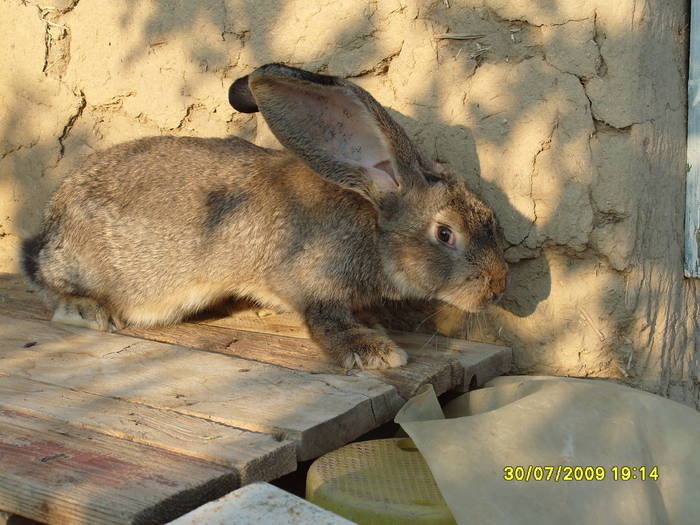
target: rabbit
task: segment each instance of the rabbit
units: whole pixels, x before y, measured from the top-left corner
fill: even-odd
[[[264,149],[240,138],[151,137],[120,144],[90,156],[80,170],[66,177],[49,202],[40,234],[22,243],[22,271],[54,312],[53,321],[112,331],[127,325],[147,327],[171,324],[228,297],[247,298],[274,309],[296,312],[302,316],[314,341],[345,368],[382,369],[406,365],[407,354],[382,332],[360,324],[353,312],[390,299],[439,299],[466,311],[480,310],[503,294],[508,273],[502,247],[502,234],[493,210],[472,193],[461,178],[425,158],[383,107],[366,91],[349,81],[278,64],[268,64],[237,80],[229,90],[229,102],[241,112],[259,111],[285,150]]]

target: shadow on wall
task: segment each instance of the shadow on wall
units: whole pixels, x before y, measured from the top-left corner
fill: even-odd
[[[628,49],[628,62],[639,62],[633,26],[601,26],[597,11],[570,16],[568,3],[561,1],[534,6],[531,23],[504,17],[488,7],[446,7],[442,1],[423,8],[415,2],[358,6],[354,1],[311,7],[300,1],[229,1],[213,4],[163,1],[114,3],[103,0],[94,5],[81,4],[52,16],[69,29],[47,54],[66,48],[57,44],[68,38],[67,65],[58,72],[47,69],[44,75],[64,86],[79,102],[59,134],[5,155],[0,165],[19,199],[8,215],[28,233],[37,231],[39,211],[63,172],[79,154],[129,138],[150,134],[239,135],[261,142],[265,136],[264,123],[232,112],[225,98],[229,83],[262,63],[277,61],[352,79],[383,102],[428,156],[453,167],[497,212],[509,244],[510,286],[499,309],[471,320],[433,305],[412,305],[390,316],[408,326],[507,342],[516,349],[516,371],[635,378],[656,365],[634,330],[639,297],[628,294],[629,281],[650,240],[639,233],[652,219],[635,211],[652,204],[633,189],[654,181],[648,155],[636,137],[654,132],[641,124],[603,121],[589,95],[610,87],[609,68],[600,49]],[[635,150],[632,161],[600,187],[607,165],[606,148],[617,140],[617,151]],[[17,104],[3,124],[1,144],[15,144],[11,137],[25,123],[24,105]],[[643,271],[676,280],[673,248]],[[33,85],[14,79],[16,91],[23,96],[33,93]],[[652,324],[666,322],[648,309],[644,314]],[[467,35],[467,39],[434,38],[446,33]],[[633,188],[624,195],[596,188]],[[683,349],[677,359],[688,361],[690,355]],[[678,195],[683,182],[679,177],[673,190]],[[671,357],[679,352],[662,342]]]

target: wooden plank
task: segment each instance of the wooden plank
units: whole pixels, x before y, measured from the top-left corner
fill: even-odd
[[[170,525],[253,525],[277,523],[287,525],[350,525],[354,523],[342,517],[270,484],[261,482],[246,486],[194,510],[171,522]]]
[[[314,458],[338,447],[390,420],[403,402],[394,388],[375,379],[359,375],[310,374],[211,352],[203,352],[189,348],[49,323],[9,318],[0,314],[0,371],[84,392],[121,399],[211,420],[227,425],[258,432],[274,434],[296,442],[299,460]],[[25,349],[27,341],[37,343]]]
[[[686,277],[700,278],[700,1],[692,0],[690,11],[690,51],[688,71],[688,116],[686,201],[685,224],[685,261],[684,270]]]
[[[432,336],[424,334],[410,334],[399,332],[391,332],[391,338],[403,347],[408,348],[412,355],[422,355],[426,352],[437,352],[446,357],[457,361],[461,370],[461,377],[454,380],[455,389],[466,392],[471,387],[479,387],[495,377],[506,374],[510,371],[512,362],[512,349],[508,347],[486,343],[448,338],[437,335]],[[460,374],[459,368],[454,373]]]
[[[346,377],[348,373],[336,364],[334,360],[311,340],[265,333],[251,332],[190,323],[182,323],[174,326],[152,329],[128,328],[120,332],[126,334],[146,339],[178,344],[237,356],[245,359],[267,363],[314,374],[338,375]],[[387,384],[394,386],[404,399],[410,398],[423,384],[432,383],[438,395],[461,384],[461,378],[455,375],[455,365],[459,365],[455,359],[433,352],[419,352],[423,338],[422,334],[415,341],[410,337],[403,337],[407,344],[402,345],[410,355],[409,365],[401,368],[379,371],[352,372],[355,376],[373,377]]]
[[[285,345],[280,349],[281,339],[264,337],[263,333],[273,336],[281,335],[309,340],[309,331],[300,316],[293,313],[281,313],[260,315],[261,311],[247,308],[244,303],[235,305],[226,317],[203,317],[197,320],[197,324],[236,331],[238,342],[253,343],[240,345],[241,349],[223,348],[233,340],[225,341],[224,330],[220,331],[222,339],[212,338],[215,330],[207,333],[201,330],[197,343],[191,339],[187,343],[199,348],[206,347],[206,338],[214,342],[210,347],[216,351],[231,352],[242,357],[253,359],[257,358],[280,365],[315,372],[333,372],[334,362],[311,342],[294,345],[285,340]],[[512,360],[512,350],[505,346],[445,337],[441,335],[392,331],[388,335],[414,358],[409,368],[413,368],[417,362],[421,361],[419,357],[434,358],[444,364],[446,356],[449,364],[454,365],[454,358],[464,368],[463,372],[453,367],[454,373],[464,379],[454,379],[450,387],[441,387],[437,378],[432,383],[438,395],[448,389],[467,390],[470,384],[480,386],[491,379],[510,371]],[[381,377],[398,388],[405,398],[429,380],[431,371],[426,370],[418,381],[419,372],[413,370],[407,372],[405,377],[393,377],[393,372],[367,374]],[[150,334],[143,332],[139,336],[157,339],[161,337],[177,342],[177,336],[168,337],[167,333]],[[438,369],[431,372],[437,376],[445,371],[444,365],[438,365]],[[246,340],[246,335],[238,335],[241,331],[257,333]],[[177,335],[187,337],[184,330]],[[264,344],[266,351],[261,351]],[[413,381],[407,376],[414,376]],[[260,352],[252,351],[259,348]]]
[[[251,360],[273,364],[296,370],[301,370],[315,374],[337,374],[346,375],[346,371],[337,365],[335,361],[310,340],[268,333],[264,333],[190,323],[181,323],[176,325],[157,328],[147,328],[127,327],[118,333],[140,338],[187,346],[232,355]]]
[[[0,273],[0,313],[11,317],[28,319],[47,320],[51,318],[51,313],[34,292],[30,290],[28,285],[21,276],[14,274]]]
[[[437,395],[453,389],[465,390],[471,383],[471,378],[476,377],[475,384],[481,385],[492,378],[510,371],[511,350],[503,346],[452,339],[436,335],[417,333],[389,332],[389,336],[410,355],[409,365],[401,368],[378,371],[352,372],[358,375],[376,378],[395,387],[404,399],[408,399],[425,384],[432,383]],[[189,323],[182,323],[174,326],[152,329],[126,328],[122,333],[147,339],[184,345],[218,352],[316,374],[347,374],[334,361],[311,340],[277,335],[269,332],[263,333]],[[270,327],[263,320],[263,330]]]
[[[197,323],[217,327],[271,334],[304,339],[310,339],[309,332],[301,317],[293,313],[278,313],[270,314],[267,310],[251,309],[234,311],[224,317],[206,317],[199,319]]]
[[[0,375],[0,407],[42,417],[52,418],[69,423],[77,427],[195,457],[236,469],[242,484],[275,479],[296,469],[296,457],[294,445],[291,441],[278,441],[273,436],[241,430],[203,419],[114,399],[72,390],[13,376]]]
[[[99,524],[164,523],[212,499],[222,496],[240,484],[236,472],[223,466],[130,442],[75,427],[59,421],[36,417],[0,408],[0,508],[29,518],[58,525],[81,523]]]
[[[404,398],[408,398],[425,383],[432,382],[438,395],[452,388],[465,391],[472,385],[481,386],[492,378],[508,373],[512,363],[512,350],[506,346],[449,338],[438,335],[392,331],[388,335],[413,357],[408,370],[380,372],[373,372],[366,375],[378,376],[397,387]],[[256,310],[239,310],[224,318],[204,318],[199,323],[217,327],[275,335],[285,335],[302,339],[309,339],[308,330],[300,317],[292,313],[277,314],[260,316]],[[275,362],[282,366],[311,370],[314,363],[320,367],[320,363],[332,364],[328,357],[311,343],[298,346],[288,345],[287,350],[278,355],[276,340],[267,338],[274,355],[269,362]],[[420,357],[444,363],[449,363],[455,376],[449,386],[439,384],[445,369],[440,364],[432,370],[434,380],[430,380],[431,370],[423,370],[423,376],[415,369],[425,363]],[[464,370],[454,366],[455,359]],[[252,358],[241,352],[235,355]]]
[[[214,351],[315,374],[346,374],[327,354],[308,338],[308,331],[299,317],[291,313],[260,316],[253,310],[234,310],[229,318],[202,318],[196,323],[182,323],[174,326],[151,329],[129,327],[120,332],[127,335]],[[470,379],[475,376],[479,385],[510,370],[510,350],[504,347],[416,333],[393,332],[389,335],[409,353],[411,360],[407,367],[379,372],[363,372],[364,376],[377,378],[395,387],[404,399],[408,399],[424,384],[431,383],[438,395],[452,389],[465,390],[470,384]],[[50,314],[37,304],[38,299],[28,292],[16,276],[7,276],[6,280],[0,280],[0,313],[21,318],[48,318]]]

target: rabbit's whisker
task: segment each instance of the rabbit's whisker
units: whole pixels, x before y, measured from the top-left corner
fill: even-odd
[[[418,330],[425,322],[434,317],[439,313],[442,311],[440,309],[436,309],[435,311],[424,318],[414,329],[414,331],[418,331]]]

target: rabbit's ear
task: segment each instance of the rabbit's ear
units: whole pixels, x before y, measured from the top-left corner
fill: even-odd
[[[401,192],[419,182],[425,183],[420,174],[420,155],[400,127],[393,121],[384,108],[365,91],[353,84],[334,77],[320,75],[277,64],[269,64],[254,71],[249,77],[248,84],[258,108],[278,140],[321,176],[337,184],[360,193],[377,206],[384,194]]]
[[[230,87],[228,93],[229,102],[232,107],[238,111],[244,113],[254,113],[259,111],[258,107],[248,85],[248,77],[247,75],[236,80]]]

